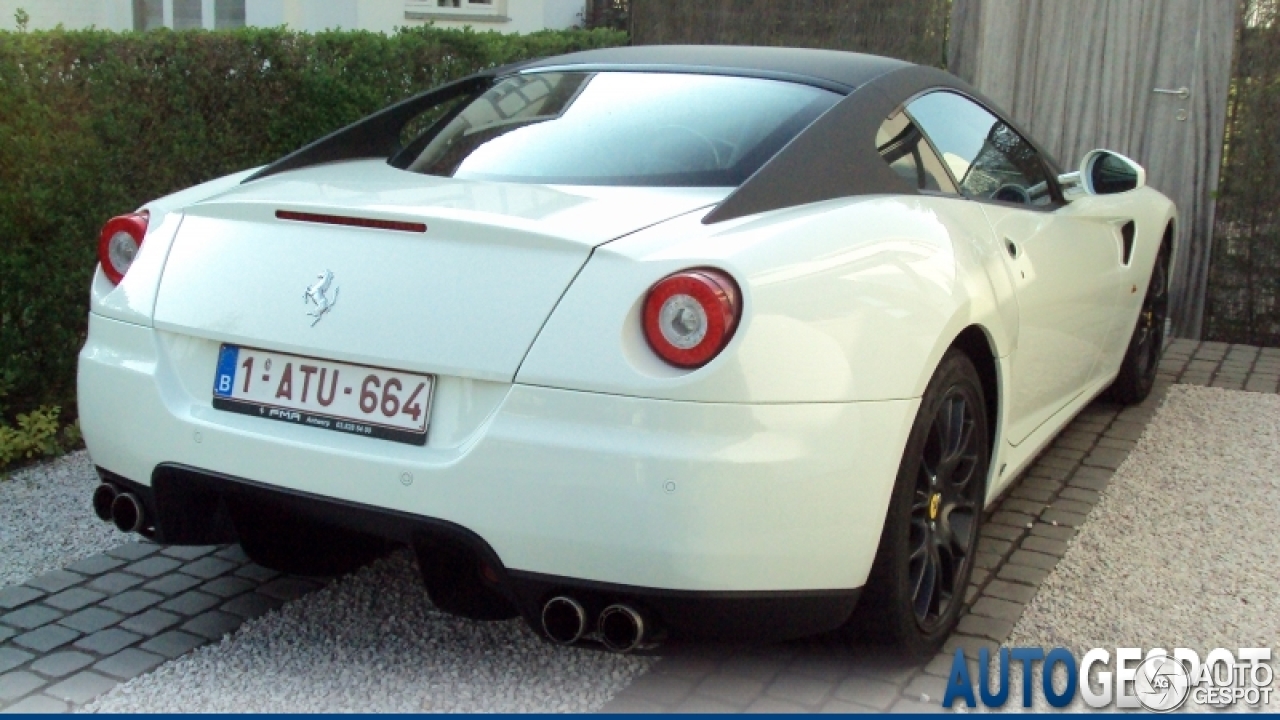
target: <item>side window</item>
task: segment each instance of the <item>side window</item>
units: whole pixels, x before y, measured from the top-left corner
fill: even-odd
[[[1055,200],[1042,160],[1034,148],[1004,122],[971,100],[953,93],[942,91],[922,96],[908,105],[907,112],[928,136],[955,178],[964,196],[1042,207],[1053,206]]]
[[[885,120],[877,131],[876,146],[879,153],[895,172],[909,183],[921,190],[956,193],[956,189],[936,154],[926,141],[920,131],[905,112],[899,111]]]

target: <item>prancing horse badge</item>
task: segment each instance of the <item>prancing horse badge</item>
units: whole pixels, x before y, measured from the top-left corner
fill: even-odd
[[[316,281],[305,290],[304,303],[315,303],[316,309],[306,314],[314,318],[312,326],[319,322],[321,318],[336,305],[339,291],[337,287],[332,288],[332,298],[327,294],[331,287],[334,280],[334,274],[326,269],[323,273],[319,274]]]

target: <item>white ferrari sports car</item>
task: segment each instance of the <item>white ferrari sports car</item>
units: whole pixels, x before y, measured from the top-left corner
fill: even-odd
[[[680,638],[786,638],[858,626],[915,655],[937,650],[959,615],[985,508],[1079,410],[1103,391],[1130,403],[1149,393],[1162,344],[1175,208],[1128,158],[1098,149],[1067,173],[986,99],[946,72],[879,57],[820,50],[657,46],[588,51],[484,71],[396,104],[268,165],[184,190],[109,221],[103,230],[79,377],[80,427],[103,483],[92,496],[96,513],[120,527],[170,545],[238,542],[258,564],[303,574],[346,572],[398,543],[415,549],[430,598],[439,609],[480,620],[521,616],[550,641],[629,651]]]

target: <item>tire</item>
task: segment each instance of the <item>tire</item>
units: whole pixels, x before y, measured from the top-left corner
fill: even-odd
[[[871,639],[891,646],[905,657],[922,658],[936,654],[956,624],[972,571],[984,505],[990,445],[982,383],[972,362],[963,352],[953,348],[944,356],[926,390],[905,446],[875,560],[852,625]]]
[[[1117,377],[1107,391],[1108,398],[1120,404],[1130,405],[1139,403],[1146,399],[1153,388],[1160,358],[1163,350],[1165,325],[1168,311],[1168,280],[1169,252],[1166,244],[1161,247],[1154,264],[1144,300]]]
[[[342,575],[357,570],[387,552],[391,545],[382,539],[310,520],[269,505],[235,503],[231,514],[242,550],[256,564],[279,572],[303,576],[324,577]]]

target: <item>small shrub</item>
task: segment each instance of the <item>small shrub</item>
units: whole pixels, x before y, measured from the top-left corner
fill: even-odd
[[[18,415],[16,428],[0,424],[0,470],[16,462],[54,455],[62,450],[59,438],[60,425],[58,419],[61,409],[53,405],[36,409],[28,413]]]

